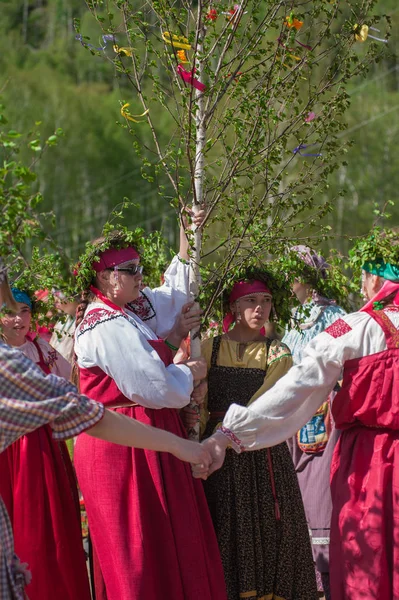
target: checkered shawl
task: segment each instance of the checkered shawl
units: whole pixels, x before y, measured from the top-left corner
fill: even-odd
[[[65,439],[76,435],[93,426],[103,417],[104,406],[78,394],[73,385],[54,375],[45,376],[39,368],[19,351],[0,342],[0,452],[21,436],[30,432],[43,425],[49,423],[53,430],[53,436],[57,439]],[[15,557],[11,525],[4,505],[0,498],[0,600],[24,600],[24,578],[17,568],[18,561]]]

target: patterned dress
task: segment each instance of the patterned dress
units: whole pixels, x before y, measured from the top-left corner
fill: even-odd
[[[263,600],[275,598],[282,600],[311,600],[318,598],[307,526],[297,479],[287,446],[284,442],[270,449],[238,455],[228,449],[224,466],[205,482],[205,490],[217,535],[222,558],[229,600],[238,600],[245,598],[252,600]],[[287,347],[280,342],[267,340],[244,345],[219,337],[203,343],[203,354],[208,360],[209,371],[208,376],[209,391],[206,407],[208,414],[204,437],[211,435],[233,401],[245,406],[259,394],[268,389],[288,370],[291,364],[291,357]]]

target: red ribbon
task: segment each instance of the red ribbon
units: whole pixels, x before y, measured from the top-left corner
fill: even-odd
[[[190,72],[185,69],[180,63],[177,67],[177,71],[180,76],[183,80],[186,83],[197,89],[202,92],[206,91],[206,86],[193,77],[196,70],[194,67]]]

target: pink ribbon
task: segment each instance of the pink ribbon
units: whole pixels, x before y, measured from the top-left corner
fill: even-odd
[[[186,83],[197,89],[203,93],[206,89],[206,85],[200,82],[194,78],[194,74],[196,70],[194,67],[190,72],[185,69],[180,63],[177,67],[177,71],[180,76],[183,80]]]

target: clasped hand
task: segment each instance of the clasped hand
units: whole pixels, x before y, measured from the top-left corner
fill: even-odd
[[[191,465],[194,478],[199,478],[206,480],[210,475],[221,467],[224,461],[227,447],[229,442],[227,437],[219,432],[217,432],[205,440],[201,445],[208,455],[208,460],[195,464]]]

